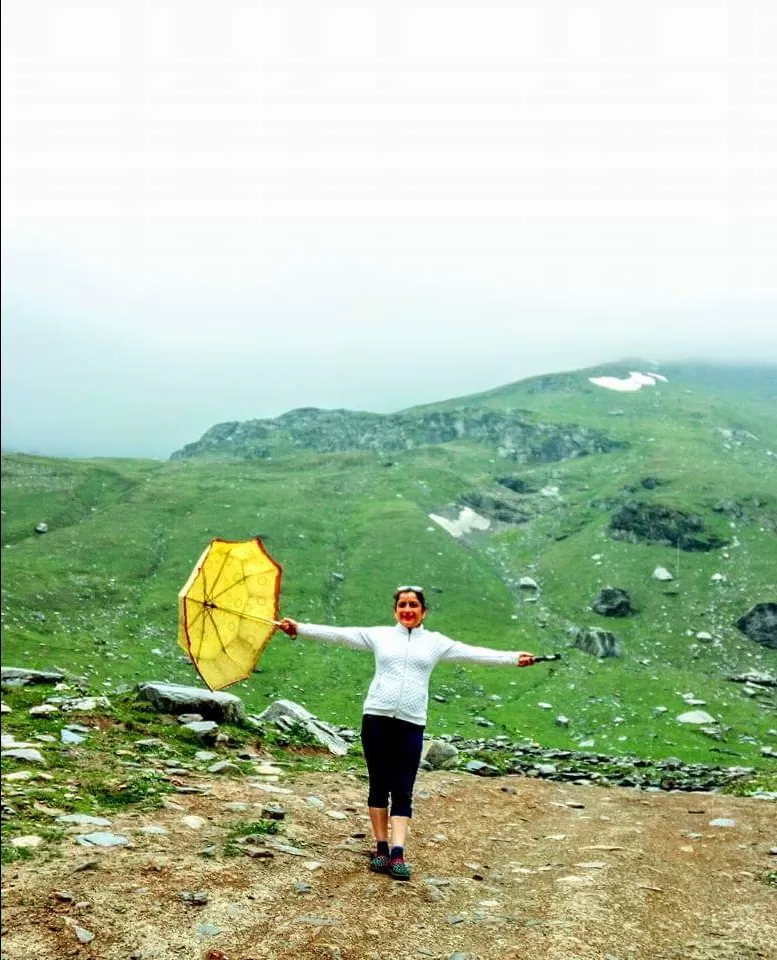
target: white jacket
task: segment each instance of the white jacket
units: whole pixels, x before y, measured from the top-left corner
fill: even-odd
[[[427,630],[422,625],[411,630],[401,625],[345,628],[304,623],[298,623],[297,636],[373,652],[375,659],[375,673],[364,702],[363,713],[399,718],[414,724],[425,725],[427,717],[428,691],[431,672],[440,661],[466,662],[484,665],[517,665],[519,653],[469,645],[451,639],[440,633]]]

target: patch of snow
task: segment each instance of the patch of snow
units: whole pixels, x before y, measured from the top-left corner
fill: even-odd
[[[474,530],[487,530],[490,526],[490,520],[478,514],[468,506],[460,509],[459,519],[453,520],[434,514],[429,514],[429,518],[455,537],[460,537]]]
[[[655,386],[657,380],[668,382],[666,377],[654,373],[649,375],[636,371],[630,371],[629,378],[621,378],[609,376],[597,377],[590,377],[589,381],[595,385],[620,392],[635,392],[646,386]]]

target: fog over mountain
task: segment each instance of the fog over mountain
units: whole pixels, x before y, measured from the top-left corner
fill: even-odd
[[[71,2],[8,0],[3,27],[2,447],[58,455],[167,456],[220,421],[270,417],[299,406],[343,407],[385,412],[481,390],[543,372],[584,367],[629,356],[661,361],[690,358],[777,363],[777,113],[773,96],[777,57],[771,0],[733,0],[698,10],[663,0],[647,5],[632,0],[442,7],[381,0],[311,12],[296,0],[278,5],[168,3],[148,10],[108,0],[95,9]]]

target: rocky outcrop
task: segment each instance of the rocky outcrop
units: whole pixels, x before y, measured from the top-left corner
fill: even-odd
[[[173,453],[171,459],[202,457],[264,458],[272,454],[302,449],[324,452],[359,450],[389,451],[468,440],[496,447],[504,458],[522,462],[552,462],[627,447],[624,441],[613,440],[600,430],[573,424],[544,424],[531,422],[514,413],[470,408],[448,411],[433,411],[384,415],[343,410],[323,410],[316,408],[303,408],[286,413],[275,419],[222,423],[211,428],[198,440]]]
[[[725,546],[727,542],[715,534],[707,531],[701,517],[665,505],[630,499],[613,512],[609,526],[611,538],[634,543],[655,543],[677,547],[683,551],[706,552]]]
[[[768,648],[777,649],[777,602],[763,602],[756,604],[744,615],[736,621],[735,626],[744,634],[757,643]]]

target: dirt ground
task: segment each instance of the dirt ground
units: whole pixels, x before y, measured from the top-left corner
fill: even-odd
[[[560,784],[520,777],[484,779],[457,773],[421,773],[408,855],[414,874],[408,884],[368,872],[366,861],[371,848],[363,782],[340,774],[292,774],[275,782],[286,794],[232,780],[211,780],[208,794],[175,795],[174,804],[151,814],[122,813],[106,828],[76,828],[55,857],[16,862],[2,871],[2,960],[62,960],[67,957],[124,960],[446,960],[775,960],[777,956],[777,889],[763,879],[777,864],[771,850],[777,843],[777,805],[767,801],[706,794],[666,794]],[[230,827],[258,819],[267,804],[286,811],[279,839],[298,847],[298,854],[279,852],[265,859],[227,853],[224,846]],[[129,846],[99,849],[77,845],[74,834],[107,828],[130,839]],[[197,906],[182,899],[182,894],[207,892],[207,903]],[[188,814],[205,818],[199,830],[182,822]],[[165,827],[165,835],[138,832],[147,826]],[[729,818],[735,825],[711,826],[714,818]]]

